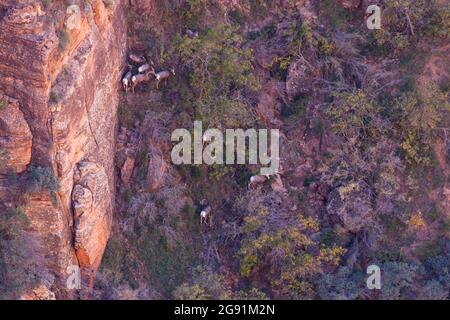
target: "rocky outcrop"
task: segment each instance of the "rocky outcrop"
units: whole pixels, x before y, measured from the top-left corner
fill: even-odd
[[[45,7],[35,1],[27,0],[14,1],[0,0],[0,99],[5,102],[0,109],[0,148],[7,151],[8,159],[4,170],[13,171],[26,180],[26,170],[30,165],[51,168],[59,184],[59,191],[52,195],[47,192],[28,194],[22,206],[30,222],[30,235],[39,243],[32,259],[42,262],[39,268],[55,276],[54,288],[48,288],[62,297],[69,297],[73,293],[65,291],[67,266],[78,265],[90,276],[82,280],[92,285],[92,279],[99,264],[110,232],[114,191],[114,154],[119,82],[126,51],[126,1],[117,0],[106,5],[102,0],[78,3],[81,14],[80,28],[68,30],[65,26],[67,19],[66,8],[63,4],[53,2]],[[0,179],[0,191],[7,181]]]
[[[341,3],[344,8],[350,8],[354,9],[359,7],[363,1],[359,0],[340,0]]]
[[[168,165],[163,156],[163,152],[157,146],[151,145],[149,156],[147,176],[147,185],[149,192],[153,192],[160,188],[164,181],[165,175],[168,168]]]
[[[20,299],[23,300],[56,300],[55,295],[55,293],[49,290],[49,288],[44,285],[41,285],[35,288],[29,293],[24,294]]]
[[[0,174],[6,174],[11,171],[18,173],[21,173],[26,170],[31,161],[32,137],[30,129],[21,110],[20,111],[18,100],[4,96],[0,98],[2,105],[0,109],[0,149],[3,152],[2,165],[0,165]]]
[[[326,209],[329,215],[338,217],[341,223],[346,230],[353,233],[357,233],[372,223],[372,218],[373,210],[372,212],[370,190],[359,184],[351,183],[348,185],[339,187],[331,191],[328,196]]]
[[[127,185],[129,184],[132,177],[133,172],[135,164],[135,158],[131,156],[127,156],[127,157],[124,163],[121,168],[121,179],[124,184]]]
[[[279,118],[281,112],[282,104],[284,96],[284,92],[283,83],[279,82],[270,82],[262,88],[258,103],[256,107],[256,111],[259,116],[266,124],[270,126],[272,125],[278,127],[282,124]]]
[[[112,195],[108,180],[108,176],[103,165],[93,162],[85,161],[78,164],[75,170],[74,179],[75,183],[72,194],[72,203],[74,214],[74,245],[79,264],[83,271],[86,271],[88,283],[92,285],[94,279],[90,271],[98,269],[108,238],[111,227]]]

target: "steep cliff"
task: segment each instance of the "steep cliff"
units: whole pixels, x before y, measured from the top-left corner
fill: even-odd
[[[56,293],[56,297],[70,297],[75,294],[66,290],[67,268],[72,265],[81,266],[83,284],[90,286],[101,259],[110,232],[114,197],[114,172],[113,168],[118,99],[118,87],[126,50],[126,1],[79,1],[80,15],[79,28],[67,28],[67,22],[71,14],[62,1],[38,1],[24,0],[18,1],[0,0],[0,129],[0,149],[4,156],[0,170],[0,212],[21,208],[29,221],[23,236],[32,244],[31,255],[26,258],[33,261],[35,272],[25,271],[36,289],[43,285]],[[22,266],[4,263],[2,275],[4,283]],[[40,298],[31,288],[26,288],[16,294],[25,298]],[[43,181],[53,181],[54,190]],[[4,261],[8,261],[8,252],[3,250]],[[40,188],[30,188],[34,181]],[[16,177],[17,182],[11,182],[11,176]]]

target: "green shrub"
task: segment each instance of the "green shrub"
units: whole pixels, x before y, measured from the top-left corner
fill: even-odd
[[[188,9],[182,11],[182,16],[184,21],[184,25],[188,28],[197,30],[202,21],[206,15],[207,5],[208,7],[208,1],[204,0],[188,0]]]
[[[201,286],[197,284],[193,285],[189,285],[188,283],[183,283],[183,284],[179,286],[174,290],[173,295],[174,299],[179,300],[205,300],[210,299],[210,297],[205,291],[204,287]]]
[[[448,299],[449,295],[449,291],[442,284],[435,280],[429,280],[425,285],[421,291],[420,295],[420,299],[427,300],[444,300]]]
[[[245,22],[245,17],[240,10],[236,9],[229,11],[229,17],[232,22],[238,25],[243,25]]]
[[[380,108],[370,97],[368,93],[361,90],[354,90],[353,92],[349,93],[336,94],[336,101],[328,107],[327,114],[333,120],[331,124],[333,131],[351,141],[362,141],[371,138],[373,139],[379,136],[383,128],[380,124]]]
[[[365,277],[362,273],[356,273],[348,267],[340,267],[335,274],[326,273],[318,280],[317,289],[319,297],[326,300],[352,300],[357,299],[364,289]]]
[[[443,233],[450,233],[450,217],[446,217],[444,221],[440,227],[440,229],[441,229]]]
[[[30,259],[35,253],[36,248],[34,243],[30,238],[26,236],[26,230],[30,223],[29,219],[21,207],[13,207],[0,212],[0,300],[5,299],[18,299],[21,293],[31,288],[38,282],[40,277],[45,277],[45,273],[37,269],[37,267],[35,259]]]
[[[31,192],[38,192],[47,191],[51,193],[56,193],[59,189],[59,184],[55,177],[52,169],[48,167],[32,166],[28,169],[28,178],[29,176],[28,182],[29,184],[27,190]]]
[[[52,104],[57,104],[61,99],[60,95],[54,91],[52,91],[54,90],[50,91],[49,98],[49,103]]]
[[[338,1],[330,0],[323,0],[314,2],[316,8],[316,12],[319,12],[319,17],[333,28],[340,28],[344,26],[350,19],[351,15],[351,11],[344,8]]]
[[[427,212],[426,214],[427,218],[433,222],[437,220],[441,215],[439,211],[436,207],[434,207],[428,211]]]
[[[259,85],[253,73],[252,62],[253,58],[251,50],[240,49],[244,41],[235,28],[224,25],[220,25],[201,34],[198,38],[178,37],[174,40],[173,48],[171,56],[176,60],[182,62],[187,70],[190,91],[181,90],[185,104],[194,106],[198,115],[211,126],[216,126],[220,123],[226,124],[227,127],[244,126],[252,122],[253,116],[249,105],[240,99],[235,99],[244,89],[256,90]]]
[[[414,287],[416,284],[420,275],[420,271],[419,266],[402,262],[388,262],[379,267],[382,271],[382,285],[381,292],[382,298],[388,300],[411,299],[414,295]]]
[[[12,208],[8,208],[2,215],[0,219],[0,237],[10,238],[11,237],[15,238],[20,235],[21,231],[30,225],[30,221],[28,217],[25,213],[22,207],[14,207]]]
[[[70,42],[70,36],[66,29],[64,28],[61,29],[57,31],[57,35],[59,40],[59,48],[62,50],[66,50]]]
[[[232,298],[238,300],[269,300],[269,299],[266,293],[256,288],[253,288],[247,291],[241,290],[233,294]]]
[[[413,49],[419,40],[428,37],[448,37],[449,27],[450,6],[442,7],[435,0],[385,0],[382,16],[382,28],[379,30],[375,30],[373,34],[376,46],[384,48],[380,51],[387,56],[394,56],[398,57],[405,54],[407,50]]]
[[[417,256],[422,260],[426,260],[427,259],[436,257],[440,255],[442,251],[441,246],[441,242],[438,240],[429,240],[424,243],[417,248],[416,251]]]
[[[51,5],[52,4],[52,0],[42,0],[42,2],[45,8],[49,8]]]
[[[6,163],[10,158],[9,152],[8,151],[1,148],[0,149],[0,171],[3,171],[5,169],[5,165]]]
[[[183,214],[187,215],[189,217],[194,217],[196,214],[196,208],[189,204],[185,204],[182,209]]]
[[[8,105],[7,101],[3,100],[5,99],[0,98],[0,111],[1,111],[5,110]]]
[[[184,283],[173,291],[173,295],[175,299],[189,299],[196,300],[215,299],[213,300],[222,299],[230,299],[230,294],[224,284],[224,278],[221,276],[205,268],[205,267],[198,266],[193,269],[191,283]]]
[[[291,103],[283,106],[281,113],[282,116],[286,118],[303,116],[305,114],[307,105],[309,100],[310,99],[306,96],[300,96],[297,98]]]
[[[442,116],[446,110],[450,110],[450,107],[445,97],[439,90],[436,85],[432,84],[418,93],[414,92],[408,92],[396,101],[396,107],[400,115],[398,121],[403,137],[401,145],[405,158],[409,164],[422,165],[431,165],[431,144],[436,134],[435,130],[441,122]]]
[[[107,8],[111,8],[115,3],[115,0],[103,0],[104,3]]]
[[[242,230],[243,238],[241,247],[238,253],[241,276],[250,280],[251,284],[261,285],[261,283],[270,283],[271,290],[279,295],[295,299],[311,298],[315,295],[311,279],[320,273],[323,267],[333,268],[337,266],[341,256],[345,253],[345,249],[334,245],[329,247],[321,246],[307,235],[311,232],[316,232],[320,229],[316,220],[298,215],[297,224],[293,221],[284,228],[276,228],[266,231],[267,221],[270,215],[267,209],[262,208],[257,215],[245,216]],[[312,250],[315,246],[318,250]]]

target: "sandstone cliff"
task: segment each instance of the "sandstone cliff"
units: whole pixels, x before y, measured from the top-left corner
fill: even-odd
[[[98,268],[110,231],[114,198],[114,178],[113,169],[119,81],[126,51],[126,23],[125,8],[127,1],[79,1],[81,18],[80,29],[67,30],[65,23],[68,18],[63,1],[41,1],[24,0],[18,1],[0,0],[0,97],[2,104],[0,111],[0,150],[6,155],[0,170],[0,211],[5,213],[8,208],[21,206],[30,223],[25,236],[33,240],[32,256],[26,257],[36,262],[36,273],[29,276],[37,279],[36,287],[44,285],[55,291],[57,298],[74,296],[65,287],[68,265],[81,266],[84,285],[92,285],[93,276]],[[53,194],[47,190],[30,190],[23,186],[29,182],[29,168],[47,168],[59,186]],[[6,280],[16,266],[5,266],[4,276]],[[7,177],[17,175],[18,185],[12,185]],[[33,289],[28,287],[28,291],[16,293],[27,298]],[[17,196],[25,189],[25,195]]]

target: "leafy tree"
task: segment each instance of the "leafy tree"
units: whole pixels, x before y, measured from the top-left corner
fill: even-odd
[[[444,254],[433,257],[429,258],[424,262],[424,266],[426,271],[426,274],[429,279],[433,279],[437,281],[444,286],[448,293],[450,289],[450,254]]]
[[[404,152],[406,160],[411,164],[430,165],[430,160],[431,144],[433,139],[436,135],[436,130],[442,119],[443,112],[450,110],[450,106],[446,100],[446,98],[439,90],[435,84],[430,84],[427,88],[416,93],[409,92],[397,100],[397,108],[399,109],[400,119],[398,119],[400,129],[403,134],[403,141],[400,146]]]
[[[449,296],[449,290],[444,287],[439,281],[435,280],[431,280],[426,283],[421,291],[420,296],[421,299],[428,300],[446,300]]]
[[[0,98],[0,111],[3,111],[5,108],[6,110],[6,108],[8,104],[3,98]]]
[[[278,227],[266,229],[267,221],[271,216],[262,208],[256,217],[245,217],[245,223],[242,228],[244,236],[238,255],[240,259],[240,272],[242,276],[249,279],[250,283],[270,285],[272,293],[276,296],[295,298],[310,298],[314,296],[314,291],[312,279],[326,269],[335,267],[339,264],[340,258],[346,251],[342,248],[335,246],[328,247],[319,245],[317,241],[312,239],[309,234],[318,231],[319,226],[316,220],[299,215],[292,221],[282,228]]]
[[[236,125],[252,123],[253,118],[247,102],[243,97],[242,92],[246,89],[258,89],[258,83],[253,75],[252,52],[248,49],[241,49],[243,40],[234,27],[220,25],[203,33],[198,38],[178,37],[174,40],[173,57],[182,62],[189,76],[188,82],[191,90],[184,96],[186,104],[193,104],[196,108],[197,113],[214,126],[223,121],[229,121],[228,125]]]
[[[383,49],[384,54],[391,56],[398,56],[405,53],[414,44],[421,38],[429,36],[433,36],[444,37],[448,36],[448,24],[449,6],[443,7],[434,0],[384,0],[383,5],[382,28],[374,32],[374,37],[376,45]]]
[[[174,299],[179,300],[205,300],[210,299],[210,296],[205,293],[205,289],[201,286],[197,284],[195,285],[189,285],[188,283],[184,283],[177,287],[173,293],[173,295]]]
[[[381,266],[383,282],[381,292],[382,299],[392,300],[407,299],[414,297],[414,288],[419,280],[420,270],[419,265],[411,264],[404,262],[388,262]]]
[[[364,288],[365,282],[365,275],[361,273],[355,272],[351,269],[347,267],[340,267],[336,273],[326,273],[319,279],[317,287],[318,294],[321,299],[332,300],[353,300],[359,297]]]
[[[29,182],[28,191],[34,192],[38,192],[47,191],[53,193],[58,191],[59,185],[55,177],[52,169],[48,167],[32,166],[28,169],[29,178]]]
[[[184,283],[180,286],[176,288],[173,294],[176,299],[191,299],[195,300],[208,299],[230,299],[230,291],[224,285],[224,281],[223,277],[201,266],[197,266],[193,271],[192,279],[190,284]]]
[[[5,150],[1,148],[0,149],[0,172],[4,172],[6,166],[5,164],[9,159],[10,158],[9,153]]]
[[[335,102],[331,104],[327,110],[327,113],[331,120],[331,128],[338,134],[353,142],[364,141],[369,138],[376,139],[387,130],[387,123],[380,117],[380,108],[367,92],[357,89],[351,92],[335,94]]]
[[[198,266],[193,270],[193,274],[189,283],[183,283],[174,290],[173,295],[175,299],[186,300],[184,299],[195,300],[199,300],[212,299],[216,300],[225,299],[236,299],[240,300],[249,299],[255,299],[262,300],[267,299],[267,296],[262,292],[255,288],[247,291],[243,290],[240,290],[236,292],[226,287],[224,277],[202,266]]]
[[[26,229],[29,227],[30,221],[21,207],[4,209],[0,206],[0,299],[16,299],[18,294],[24,290],[29,288],[37,282],[39,277],[44,275],[38,273],[35,260],[29,258],[33,256],[36,245],[30,238],[25,236]]]

